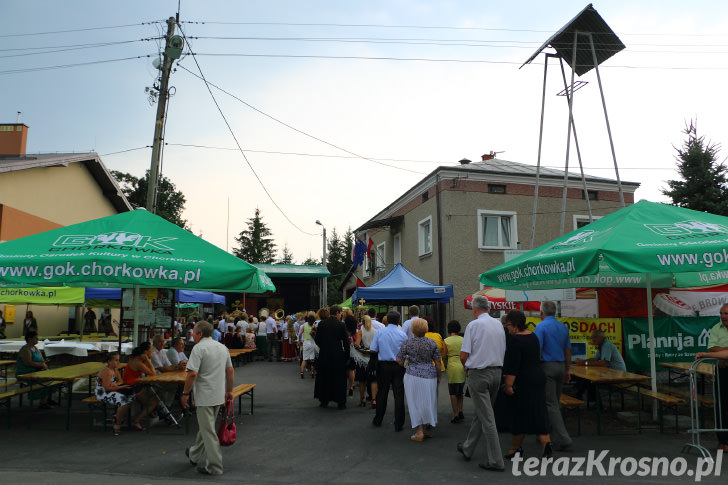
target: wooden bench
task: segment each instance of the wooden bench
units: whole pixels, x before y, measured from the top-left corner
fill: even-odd
[[[584,401],[568,395],[563,393],[560,398],[560,404],[562,408],[562,412],[565,418],[567,413],[571,412],[575,412],[577,419],[577,435],[581,434],[580,408],[584,405]]]
[[[81,400],[81,401],[89,406],[89,428],[92,429],[93,427],[93,409],[99,409],[102,411],[103,419],[103,430],[106,431],[108,419],[107,414],[107,403],[100,401],[99,402],[95,396],[91,396]]]
[[[684,404],[685,400],[681,398],[668,394],[661,393],[650,389],[640,389],[640,396],[648,397],[658,402],[658,410],[660,433],[664,433],[664,407],[672,408],[675,419],[675,429],[676,433],[679,432],[678,421],[678,414],[677,409],[680,404]],[[640,410],[642,407],[642,403],[640,403]]]
[[[29,386],[25,386],[9,390],[0,393],[0,406],[4,406],[7,408],[6,415],[6,427],[9,428],[10,426],[11,401],[13,397],[18,396],[20,399],[20,403],[22,406],[22,396],[30,392],[31,388]],[[47,383],[45,387],[56,387],[65,383],[62,381],[52,381]]]
[[[687,399],[691,399],[691,396],[689,392],[676,389],[672,388],[659,387],[658,390],[663,393],[669,394]],[[701,395],[697,395],[696,399],[700,406],[707,408],[712,408],[714,405],[714,400],[710,397],[705,397]]]
[[[248,395],[250,399],[250,415],[253,415],[254,409],[254,389],[256,386],[256,384],[241,384],[233,388],[233,398],[238,398],[238,408],[239,406],[238,414],[242,414],[242,399],[244,395]]]
[[[652,399],[658,403],[658,412],[660,433],[664,433],[664,408],[672,409],[675,419],[675,427],[676,433],[679,432],[678,421],[678,406],[685,403],[684,399],[675,396],[664,392],[652,391],[650,383],[640,383],[638,391],[632,389],[633,385],[616,385],[614,386],[622,392],[626,391],[632,393],[639,393],[640,398],[639,409],[641,410],[643,406],[644,397]]]

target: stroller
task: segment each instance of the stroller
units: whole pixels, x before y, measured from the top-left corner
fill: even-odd
[[[170,410],[158,394],[153,386],[149,386],[151,394],[157,398],[158,402],[156,409],[157,414],[170,426],[176,426],[178,429],[180,426],[179,421]],[[175,396],[175,400],[177,400],[177,396]]]

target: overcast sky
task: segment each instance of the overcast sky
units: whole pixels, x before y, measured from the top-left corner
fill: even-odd
[[[439,165],[452,165],[464,157],[475,161],[492,149],[502,159],[536,165],[543,68],[542,57],[519,70],[519,66],[550,36],[588,4],[582,1],[324,1],[181,1],[180,20],[196,57],[185,55],[172,75],[163,171],[188,198],[184,215],[194,232],[222,248],[232,250],[235,238],[258,206],[279,247],[287,243],[297,261],[321,257],[320,219],[330,232],[361,225]],[[177,12],[178,0],[108,2],[75,1],[4,0],[0,6],[0,122],[15,122],[18,110],[29,127],[28,153],[98,151],[107,167],[141,176],[150,164],[156,105],[149,103],[144,87],[152,86],[158,73],[151,63],[159,54],[165,19]],[[643,183],[635,199],[665,201],[659,190],[676,177],[673,146],[682,144],[684,122],[697,117],[699,133],[716,143],[725,142],[728,39],[728,3],[715,1],[609,1],[593,5],[628,48],[603,64],[601,71],[621,179]],[[589,83],[575,95],[574,112],[587,174],[615,177],[594,70],[580,79]],[[553,65],[548,80],[543,165],[564,168],[567,113],[559,71]],[[253,168],[280,210],[260,186]],[[212,97],[200,76],[212,84]],[[236,137],[248,160],[237,150]]]

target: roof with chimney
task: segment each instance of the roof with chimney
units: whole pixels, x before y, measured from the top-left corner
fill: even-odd
[[[398,208],[434,185],[443,180],[467,179],[480,180],[496,183],[522,183],[535,185],[536,176],[539,175],[539,184],[543,186],[563,186],[565,173],[570,187],[582,187],[582,177],[580,173],[570,172],[542,166],[539,168],[535,166],[496,158],[493,152],[482,156],[482,161],[472,162],[466,159],[460,160],[460,165],[438,167],[409,189],[402,195],[354,231],[355,233],[369,228],[389,226],[400,221],[402,216],[395,217],[391,216]],[[617,180],[604,177],[599,177],[585,174],[584,178],[590,189],[611,190],[617,191]],[[628,193],[634,193],[641,183],[621,180],[623,190]]]

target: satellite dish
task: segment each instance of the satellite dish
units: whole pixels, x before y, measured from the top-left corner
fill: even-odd
[[[152,62],[153,67],[159,70],[160,70],[162,65],[162,61],[161,57],[156,57]]]

